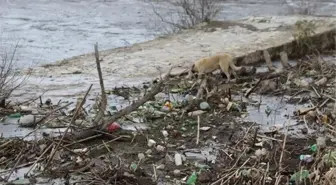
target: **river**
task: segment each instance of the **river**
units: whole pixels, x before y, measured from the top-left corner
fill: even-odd
[[[19,49],[17,53],[17,61],[18,67],[32,67],[37,65],[49,63],[85,53],[92,52],[94,43],[98,42],[101,49],[109,49],[128,45],[152,39],[159,33],[157,29],[158,18],[153,15],[151,6],[149,4],[139,0],[31,0],[27,1],[21,0],[0,0],[0,47],[8,49],[19,41]],[[277,0],[236,0],[223,3],[224,8],[217,18],[231,20],[242,18],[246,16],[283,15],[291,14],[295,13],[294,9],[302,3],[308,1],[292,0],[287,0],[283,1]],[[310,0],[316,15],[335,15],[336,4],[336,0],[326,0],[317,2]],[[165,6],[158,9],[162,12],[167,11]]]

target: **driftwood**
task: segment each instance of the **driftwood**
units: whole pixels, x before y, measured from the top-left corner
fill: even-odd
[[[67,134],[70,128],[75,121],[76,120],[76,116],[80,110],[80,109],[83,105],[85,100],[93,85],[94,84],[91,84],[79,106],[76,110],[73,117],[72,118],[70,122],[63,135],[57,144],[55,148],[50,155],[45,166],[47,167],[43,169],[46,170],[49,166],[48,164],[50,163],[54,156],[60,146],[61,142],[63,141]]]
[[[99,133],[103,133],[107,130],[106,129],[109,124],[114,122],[120,118],[132,112],[155,96],[157,94],[162,91],[162,87],[165,81],[169,80],[169,75],[172,68],[171,68],[166,76],[161,80],[156,85],[152,90],[141,99],[134,102],[134,103],[127,107],[119,111],[113,115],[106,121],[100,124],[97,124],[94,126],[85,130],[77,131],[72,134],[68,134],[65,139],[72,140],[78,140],[89,137],[96,134],[97,132]]]
[[[99,78],[100,85],[101,91],[101,100],[99,104],[99,111],[97,115],[95,117],[93,122],[98,125],[99,123],[102,119],[104,115],[106,109],[107,103],[107,99],[105,91],[104,83],[103,80],[102,73],[100,65],[99,53],[98,48],[98,43],[96,43],[94,47],[97,70]]]
[[[34,124],[36,125],[40,124],[44,121],[50,116],[56,112],[65,108],[74,103],[72,102],[69,103],[63,106],[53,110],[48,113],[38,121]]]
[[[245,98],[248,98],[250,94],[254,92],[259,85],[263,79],[264,78],[260,78],[258,82],[256,83],[254,87],[250,88],[245,94],[245,96],[244,94]]]

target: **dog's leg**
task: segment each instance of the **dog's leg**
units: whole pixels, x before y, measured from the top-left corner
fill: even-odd
[[[238,79],[238,76],[235,70],[231,70],[232,74],[234,75],[235,79]]]
[[[230,81],[230,73],[228,72],[224,72],[224,74],[225,74],[227,78],[226,83],[229,83]]]

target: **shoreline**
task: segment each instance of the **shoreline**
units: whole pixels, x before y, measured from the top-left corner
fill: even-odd
[[[224,21],[222,25],[217,25],[217,28],[212,29],[199,27],[194,29],[185,31],[179,34],[170,35],[166,37],[159,37],[155,39],[123,47],[100,51],[100,56],[103,60],[101,66],[106,89],[124,84],[140,84],[145,81],[158,77],[162,73],[166,72],[171,66],[178,66],[174,72],[184,70],[196,60],[200,58],[222,52],[227,52],[231,53],[235,56],[239,56],[287,43],[294,39],[292,35],[294,23],[299,20],[314,20],[318,28],[315,33],[317,34],[333,28],[336,22],[336,17],[296,16],[270,16],[268,17],[249,17],[236,21],[236,25]],[[36,83],[36,79],[28,82],[28,86],[22,88],[21,92],[32,87],[37,90],[57,89],[52,81],[64,82],[58,91],[63,93],[54,92],[55,95],[69,93],[69,96],[76,96],[83,93],[90,84],[94,82],[94,89],[99,88],[98,77],[93,53],[87,53],[81,55],[72,57],[46,66],[40,66],[33,69],[31,78],[47,78],[52,79],[48,82],[42,83]],[[256,31],[249,29],[249,27],[256,27]],[[81,86],[77,88],[73,89],[76,86]]]

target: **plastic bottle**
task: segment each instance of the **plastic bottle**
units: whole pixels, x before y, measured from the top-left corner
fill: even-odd
[[[20,118],[21,116],[21,114],[19,113],[16,113],[8,115],[9,118]]]
[[[311,146],[310,149],[311,151],[316,152],[317,150],[317,144],[315,144]]]
[[[195,185],[197,179],[197,175],[196,172],[193,172],[191,176],[189,177],[187,181],[187,185]]]
[[[300,155],[300,160],[308,163],[312,162],[314,158],[310,155]]]

